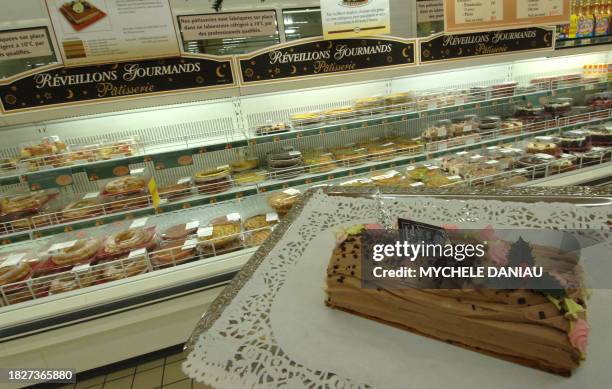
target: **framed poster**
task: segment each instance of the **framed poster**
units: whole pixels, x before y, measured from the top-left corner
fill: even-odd
[[[149,0],[145,2],[138,0],[45,0],[64,64],[68,66],[109,63],[119,61],[178,56],[180,51],[168,0]]]
[[[390,11],[389,0],[321,0],[321,15],[324,39],[336,39],[386,34],[390,34]]]

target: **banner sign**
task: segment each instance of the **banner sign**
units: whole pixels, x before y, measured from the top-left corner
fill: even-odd
[[[77,1],[55,0],[45,0],[57,40],[59,44],[64,64],[70,66],[105,63],[150,58],[159,58],[176,56],[180,53],[171,10],[168,0],[81,0]]]
[[[420,50],[420,63],[424,64],[434,62],[461,59],[484,56],[506,54],[518,52],[540,50],[554,50],[554,28],[534,27],[517,29],[461,34],[442,34],[419,40]]]
[[[69,68],[61,68],[30,75],[7,84],[0,85],[0,99],[4,113],[22,110],[88,102],[92,102],[177,92],[228,87],[235,85],[230,59],[194,58],[175,57],[163,59]]]
[[[318,38],[303,40],[297,43],[280,45],[258,51],[253,54],[238,57],[242,84],[248,84],[262,82],[272,82],[307,77],[318,77],[335,74],[365,71],[380,68],[387,68],[411,66],[415,64],[415,41],[396,38],[392,39],[376,37],[369,38],[331,40],[327,41]]]
[[[496,0],[484,1],[462,0],[445,0],[445,29],[446,33],[469,32],[497,29],[504,29],[521,27],[548,26],[569,23],[570,15],[570,0]]]
[[[389,0],[321,0],[321,16],[324,39],[336,39],[387,34],[391,33],[390,22],[390,11]]]

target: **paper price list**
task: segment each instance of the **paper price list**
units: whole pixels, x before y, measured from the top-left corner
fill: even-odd
[[[539,17],[556,16],[563,14],[563,8],[564,0],[517,0],[517,15],[518,19]]]
[[[459,24],[466,23],[488,22],[493,21],[498,21],[503,19],[503,0],[478,1],[470,0],[456,0],[455,5],[455,23]]]

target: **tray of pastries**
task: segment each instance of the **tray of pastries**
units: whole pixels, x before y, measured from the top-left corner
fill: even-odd
[[[202,171],[195,173],[194,180],[195,185],[199,194],[215,194],[227,191],[231,186],[230,168],[228,164],[224,166],[220,166],[216,168]]]

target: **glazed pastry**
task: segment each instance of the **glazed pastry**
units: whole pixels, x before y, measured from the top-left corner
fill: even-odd
[[[99,204],[99,201],[95,199],[82,199],[73,202],[67,205],[62,211],[62,218],[66,220],[74,220],[92,217],[96,216],[103,213],[103,206]]]
[[[179,264],[189,260],[197,259],[196,245],[185,247],[185,240],[180,240],[165,241],[160,244],[159,248],[150,254],[150,258],[154,265],[161,266],[165,266],[175,264]]]
[[[237,185],[251,185],[259,183],[264,181],[267,179],[268,173],[264,170],[258,170],[254,171],[247,171],[239,173],[233,174],[234,183]]]
[[[322,113],[326,120],[330,122],[336,121],[344,119],[350,118],[354,116],[354,112],[353,108],[349,107],[342,107],[340,108],[336,108],[323,111]]]
[[[111,195],[124,194],[136,192],[144,190],[146,186],[145,179],[141,177],[131,176],[124,177],[118,178],[111,181],[105,185],[104,190],[106,194]]]
[[[552,140],[547,140],[544,139],[540,140],[536,140],[528,143],[527,148],[527,153],[532,154],[538,154],[540,153],[552,155],[554,156],[559,154],[560,150],[557,144],[553,143]]]
[[[49,291],[49,295],[54,295],[79,289],[79,284],[74,276],[62,276],[53,279],[50,284]]]
[[[274,193],[268,197],[267,201],[270,206],[275,209],[279,216],[284,216],[291,208],[301,195],[301,192],[295,189],[291,188],[284,191]]]
[[[264,243],[271,234],[271,229],[265,229],[263,230],[259,230],[250,232],[246,234],[245,241],[246,245],[251,247],[258,246]]]
[[[301,152],[293,149],[288,149],[282,152],[269,154],[267,158],[270,173],[273,178],[284,179],[295,178],[304,172],[304,167],[303,169],[304,161]]]
[[[0,208],[3,215],[7,215],[26,212],[29,213],[35,213],[52,199],[52,196],[44,192],[34,192],[34,193],[19,195],[3,198],[0,201]]]
[[[0,256],[0,286],[17,282],[27,278],[31,271],[31,267],[27,260],[25,259],[26,253],[21,254],[19,253],[12,253]]]
[[[562,134],[558,139],[561,150],[565,152],[578,151],[587,151],[591,149],[591,140],[587,132],[578,130],[568,131]]]
[[[604,146],[602,147],[612,146],[612,128],[605,125],[592,125],[584,128],[590,137],[592,146],[597,146]]]
[[[199,226],[199,222],[195,221],[195,222],[184,223],[180,224],[170,227],[164,231],[161,235],[162,239],[167,240],[185,240],[189,236],[195,234],[197,231]]]
[[[98,239],[83,239],[77,241],[69,247],[63,248],[54,253],[51,253],[50,259],[56,266],[65,266],[87,261],[94,258],[100,246],[100,243]]]
[[[381,110],[385,107],[386,102],[384,97],[380,96],[375,96],[356,100],[353,107],[354,107],[355,111],[363,111],[363,113],[372,113],[377,112]]]
[[[214,169],[198,172],[195,174],[194,181],[199,194],[214,194],[223,192],[227,190],[231,187],[231,182],[229,170],[229,166],[224,166]]]
[[[160,198],[164,198],[172,201],[190,196],[191,194],[191,187],[192,185],[191,178],[185,178],[180,180],[175,184],[159,188],[158,191]]]
[[[230,168],[232,173],[237,173],[255,169],[259,166],[259,159],[255,157],[250,158],[246,158],[230,162]]]
[[[103,269],[101,278],[105,281],[111,281],[118,280],[146,273],[148,270],[147,264],[143,257],[138,257],[134,259],[126,259],[119,261],[114,261]]]
[[[248,231],[253,230],[259,229],[267,227],[271,227],[277,224],[279,220],[278,219],[278,215],[272,214],[261,214],[248,218],[244,223],[244,229]]]
[[[115,256],[116,255],[120,255],[142,247],[151,248],[155,245],[154,239],[154,230],[145,228],[134,228],[119,232],[108,237],[104,243],[103,254]]]
[[[231,244],[235,241],[240,239],[241,228],[239,222],[226,222],[213,222],[210,226],[202,228],[198,230],[198,239],[202,246],[213,246],[214,244],[215,249],[220,249]],[[206,234],[203,230],[207,230]]]
[[[291,123],[296,127],[301,127],[313,125],[320,124],[322,120],[322,117],[320,113],[313,112],[311,113],[297,114],[290,116]]]
[[[304,162],[307,167],[310,173],[319,173],[328,172],[337,168],[337,166],[334,159],[333,154],[322,150],[315,150],[315,151],[307,153],[304,158]]]

